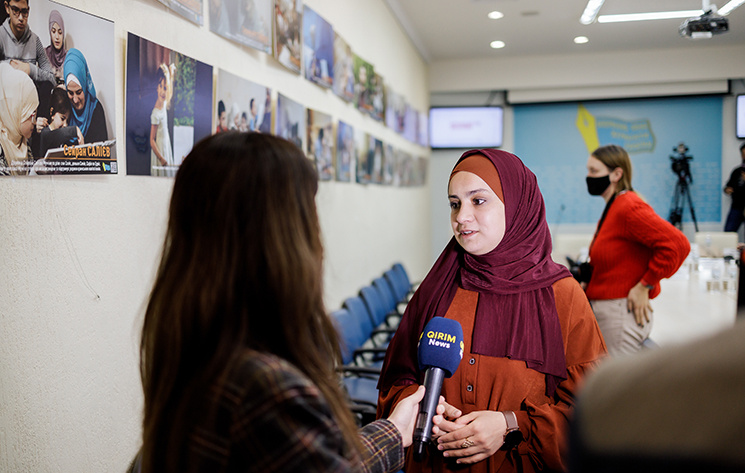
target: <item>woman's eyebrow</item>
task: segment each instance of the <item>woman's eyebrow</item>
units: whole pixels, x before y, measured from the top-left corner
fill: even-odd
[[[479,188],[477,189],[471,190],[466,193],[466,197],[469,197],[480,192],[488,192],[488,190],[484,188]],[[451,198],[460,198],[456,195],[451,194],[447,197]]]

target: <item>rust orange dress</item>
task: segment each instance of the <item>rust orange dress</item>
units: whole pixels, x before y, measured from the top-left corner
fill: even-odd
[[[421,463],[413,461],[411,452],[407,452],[405,472],[448,472],[452,471],[477,473],[510,472],[560,471],[566,470],[565,449],[568,421],[572,411],[575,391],[587,371],[591,369],[606,352],[606,347],[585,294],[572,277],[559,280],[552,285],[566,357],[567,379],[559,384],[554,396],[550,398],[546,395],[546,375],[528,368],[524,361],[475,354],[471,353],[471,341],[479,293],[458,288],[445,317],[460,321],[464,331],[465,345],[464,356],[455,374],[443,383],[442,394],[447,402],[461,410],[464,414],[479,410],[505,411],[510,409],[516,413],[519,427],[525,440],[512,452],[499,450],[489,458],[473,465],[456,465],[452,459],[446,459],[434,448]],[[416,385],[398,385],[394,384],[391,389],[380,394],[378,409],[379,417],[387,416],[398,401],[415,391]],[[423,379],[416,372],[414,379]]]

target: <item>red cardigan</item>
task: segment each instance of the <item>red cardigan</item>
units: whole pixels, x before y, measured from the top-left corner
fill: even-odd
[[[587,299],[611,299],[626,298],[631,288],[639,282],[654,286],[649,293],[650,299],[656,297],[660,292],[660,280],[671,276],[678,270],[690,251],[690,243],[682,232],[656,214],[654,210],[633,191],[626,191],[617,195],[608,212],[600,231],[596,234],[590,250],[590,260],[593,267],[592,277],[586,289]]]

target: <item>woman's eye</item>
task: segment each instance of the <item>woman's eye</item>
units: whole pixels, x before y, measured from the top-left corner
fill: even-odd
[[[474,205],[480,205],[486,202],[486,199],[480,198],[474,198],[473,201]]]
[[[449,203],[451,210],[457,210],[459,205],[459,203],[454,201],[452,201]]]

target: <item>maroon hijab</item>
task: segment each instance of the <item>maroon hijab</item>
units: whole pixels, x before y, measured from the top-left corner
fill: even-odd
[[[403,319],[387,351],[378,387],[383,393],[393,386],[421,383],[424,377],[417,369],[417,341],[425,325],[433,316],[445,316],[458,287],[480,293],[472,337],[472,351],[477,354],[525,361],[527,366],[546,375],[547,395],[553,396],[557,385],[567,377],[563,339],[551,284],[570,275],[569,270],[551,260],[551,237],[545,217],[545,206],[534,174],[514,155],[500,150],[484,149],[468,151],[457,161],[478,153],[489,159],[498,172],[502,187],[505,207],[505,236],[495,249],[481,257],[465,252],[453,237],[408,304]]]

